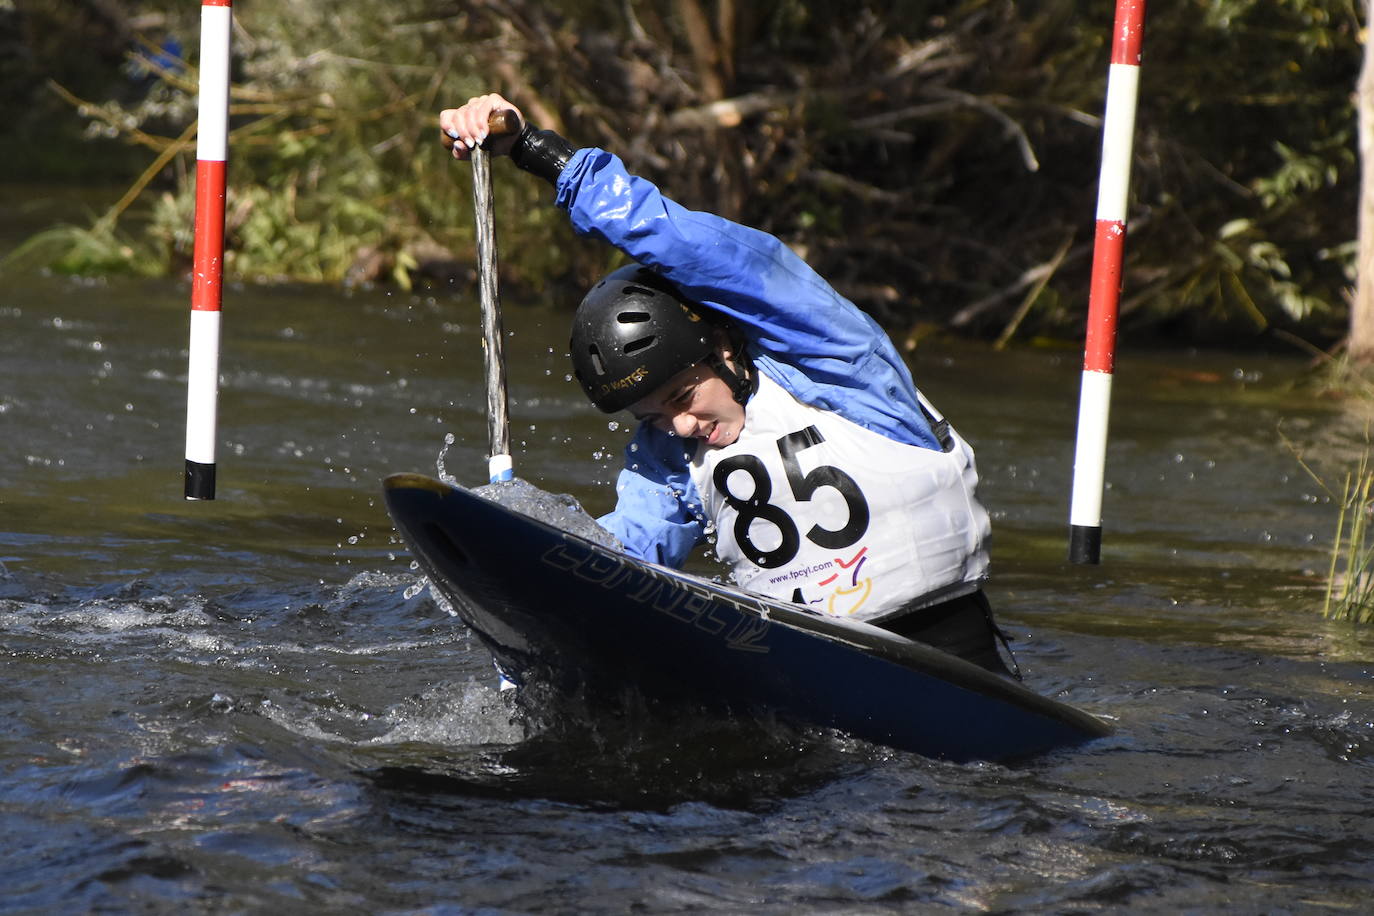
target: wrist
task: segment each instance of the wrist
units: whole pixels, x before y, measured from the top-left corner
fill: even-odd
[[[516,139],[509,153],[510,157],[517,167],[545,179],[551,184],[555,183],[574,151],[570,143],[555,132],[548,130],[540,130],[527,121]]]

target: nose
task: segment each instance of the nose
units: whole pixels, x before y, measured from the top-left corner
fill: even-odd
[[[671,419],[671,423],[672,431],[677,435],[683,438],[688,438],[694,436],[698,425],[696,419],[689,413],[683,412],[674,415]]]

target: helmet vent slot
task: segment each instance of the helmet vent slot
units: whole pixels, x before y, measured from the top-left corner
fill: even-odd
[[[624,351],[627,355],[635,353],[653,346],[657,339],[655,335],[647,335],[628,342],[624,346]]]
[[[655,290],[643,286],[631,284],[624,287],[620,294],[625,297],[634,296],[641,296],[653,299],[660,294]],[[635,320],[647,320],[647,315],[641,312],[637,313],[630,312],[624,314],[636,314],[644,316]]]
[[[594,372],[598,375],[606,375],[606,368],[598,347],[593,345],[588,348],[588,355],[591,361]]]

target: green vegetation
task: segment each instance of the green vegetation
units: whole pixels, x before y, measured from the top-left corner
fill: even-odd
[[[1359,623],[1374,623],[1374,531],[1370,528],[1374,519],[1374,447],[1370,439],[1370,429],[1366,427],[1364,445],[1355,460],[1353,469],[1345,471],[1340,492],[1335,492],[1299,449],[1280,432],[1280,437],[1299,465],[1337,507],[1337,517],[1326,576],[1322,613],[1325,618]],[[1353,371],[1349,360],[1343,357],[1333,361],[1322,376],[1340,390],[1355,390],[1365,402],[1374,397],[1367,378]]]
[[[986,336],[1080,335],[1085,308],[1112,4],[1103,0],[809,3],[781,0],[744,4],[698,0],[631,0],[617,5],[574,0],[415,0],[343,5],[286,1],[236,6],[227,271],[241,278],[466,285],[472,259],[468,174],[436,144],[434,114],[488,87],[505,92],[537,123],[614,150],[688,206],[710,209],[776,233],[891,329],[910,341],[932,323]],[[1325,347],[1345,331],[1358,187],[1351,94],[1360,64],[1360,20],[1352,0],[1188,0],[1152,5],[1146,30],[1123,313],[1126,325],[1196,339],[1237,341],[1281,329]],[[129,198],[92,225],[45,232],[10,259],[77,272],[184,270],[190,255],[197,6],[173,1],[88,4],[30,0],[0,14],[19,26],[27,70],[11,61],[0,76],[33,88],[25,104],[48,110],[64,93],[62,131],[84,121],[88,143],[143,150]],[[549,189],[498,164],[496,176],[505,283],[526,290],[578,291],[609,266],[605,249],[576,240],[548,206]],[[150,54],[165,33],[180,37],[193,67],[160,69],[112,56],[112,49]]]
[[[1346,476],[1342,493],[1335,537],[1333,543],[1323,612],[1325,617],[1364,623],[1374,622],[1374,533],[1370,529],[1371,518],[1374,514],[1374,470],[1371,466],[1369,451],[1362,454],[1355,470]]]

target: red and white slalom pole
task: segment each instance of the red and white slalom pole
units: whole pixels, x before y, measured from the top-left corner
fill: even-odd
[[[1117,0],[1107,95],[1088,316],[1070,515],[1070,562],[1096,565],[1100,560],[1102,506],[1105,459],[1127,213],[1130,170],[1146,0]]]
[[[185,462],[185,499],[215,499],[215,462],[225,210],[232,0],[202,0],[198,107],[196,193],[188,375]]]

